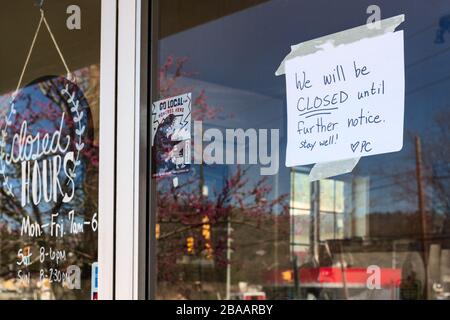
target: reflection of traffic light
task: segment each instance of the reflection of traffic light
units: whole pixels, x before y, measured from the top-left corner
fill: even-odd
[[[202,220],[203,225],[202,226],[202,235],[205,240],[205,254],[207,259],[212,259],[213,250],[211,244],[211,226],[209,223],[209,219],[206,215]]]
[[[211,238],[211,228],[209,223],[209,219],[206,215],[202,220],[203,225],[202,226],[202,234],[205,240],[210,240]]]
[[[293,281],[292,272],[290,271],[285,271],[283,272],[282,273],[282,280],[286,281],[287,282],[291,282]]]
[[[207,259],[212,259],[213,255],[213,250],[211,246],[210,242],[207,242],[205,245],[205,254]]]
[[[194,238],[193,236],[189,236],[188,238],[187,236],[186,243],[187,251],[189,254],[193,254],[194,252]]]
[[[160,236],[160,224],[156,224],[155,233],[156,239],[158,240]]]

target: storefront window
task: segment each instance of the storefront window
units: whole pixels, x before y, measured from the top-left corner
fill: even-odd
[[[1,144],[0,177],[0,299],[96,299],[98,209],[99,83],[100,35],[100,1],[78,1],[76,6],[70,1],[49,0],[44,3],[44,16],[33,1],[13,1],[3,3],[0,13],[0,32],[3,43],[0,50],[0,131],[2,135]],[[34,34],[38,34],[33,45],[31,41]]]
[[[405,21],[397,28],[404,31],[405,97],[403,146],[401,151],[363,157],[350,173],[310,182],[311,165],[286,168],[287,122],[286,80],[273,74],[293,45],[366,24],[371,1],[349,0],[336,2],[324,1],[174,1],[158,1],[157,22],[156,60],[157,79],[152,100],[152,176],[155,186],[157,257],[157,299],[443,299],[450,294],[450,199],[448,134],[450,83],[450,3],[445,1],[405,0],[378,2],[381,19],[405,14]]]

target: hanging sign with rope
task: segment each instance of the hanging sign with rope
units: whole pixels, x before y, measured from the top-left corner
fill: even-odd
[[[29,176],[26,171],[32,161],[36,164],[39,159],[56,153],[67,153],[71,146],[75,146],[76,154],[72,152],[65,155],[63,163],[67,165],[69,161],[73,164],[72,168],[65,168],[66,177],[74,183],[76,168],[80,163],[80,155],[84,147],[83,136],[86,130],[86,121],[82,121],[85,117],[88,106],[82,92],[78,87],[47,21],[43,9],[40,8],[41,17],[37,28],[16,88],[10,100],[9,109],[1,127],[0,146],[0,173],[3,178],[3,187],[8,195],[15,197],[13,181],[8,175],[11,170],[11,166],[21,164],[23,177]],[[44,23],[67,72],[67,78],[59,77],[52,78],[48,77],[42,78],[21,90],[21,85],[40,31]],[[65,104],[66,108],[61,108],[62,113],[61,124],[58,130],[51,134],[42,130],[34,135],[29,132],[29,123],[22,112],[18,117],[18,110],[29,108],[31,112],[40,110],[31,110],[38,105],[42,105],[43,99],[49,100],[55,104]],[[64,127],[64,122],[70,118],[73,122],[74,130],[76,137],[71,141],[71,136],[66,136],[66,146],[62,145],[61,131]],[[43,193],[36,190],[31,193],[34,197],[33,201],[35,205],[39,204],[40,196]],[[22,206],[26,206],[25,199],[29,194],[22,186]],[[32,102],[38,97],[35,93],[36,86],[40,88],[42,94],[36,104]],[[13,134],[14,129],[18,124],[18,120],[23,120],[20,125],[20,131]],[[65,194],[63,200],[68,203],[72,197]],[[12,135],[12,142],[8,145],[8,135]],[[33,182],[31,186],[38,187],[37,182]],[[28,105],[23,105],[24,100],[28,100]],[[62,159],[54,158],[59,160],[60,164]],[[33,169],[36,173],[38,169]]]
[[[41,7],[40,12],[40,19],[19,78],[16,89],[12,94],[6,111],[0,121],[0,170],[1,192],[4,198],[17,208],[17,220],[21,238],[20,242],[28,245],[19,248],[17,278],[28,286],[35,285],[42,287],[43,282],[58,283],[67,289],[80,289],[81,270],[76,257],[71,260],[72,252],[66,252],[66,248],[73,248],[79,237],[87,231],[97,232],[97,213],[89,213],[90,219],[85,219],[86,215],[83,203],[86,195],[81,186],[86,176],[85,154],[92,146],[93,136],[89,104],[77,81],[76,74],[71,72]],[[22,87],[22,83],[42,26],[47,30],[67,73],[65,76],[43,76]],[[38,264],[32,262],[31,256],[39,256]],[[31,279],[37,273],[35,281]],[[49,248],[54,255],[48,253]],[[54,266],[55,260],[58,268]]]

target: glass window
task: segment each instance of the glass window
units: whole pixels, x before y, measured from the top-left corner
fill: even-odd
[[[61,51],[63,59],[59,55],[43,21],[28,63],[24,63],[41,16],[38,7],[33,6],[34,1],[3,2],[0,14],[0,34],[4,44],[0,49],[0,130],[1,134],[0,184],[0,299],[95,299],[98,273],[96,265],[97,258],[98,198],[99,96],[100,22],[100,1],[70,1],[48,0],[44,2],[45,18]]]
[[[157,221],[157,299],[245,299],[249,296],[274,299],[444,299],[450,295],[450,265],[449,150],[446,142],[449,135],[450,61],[450,2],[417,0],[378,1],[382,19],[405,13],[406,21],[397,28],[404,31],[406,93],[403,148],[399,152],[363,157],[352,172],[312,183],[307,179],[312,166],[286,168],[285,161],[287,115],[285,78],[273,75],[292,45],[365,24],[370,15],[366,13],[371,1],[351,0],[332,2],[323,0],[221,1],[159,1],[156,51],[157,82],[153,90],[152,121],[161,138],[152,147]],[[191,137],[175,138],[187,119],[172,97],[180,97],[190,102]],[[181,151],[180,141],[185,141],[183,157],[192,152],[192,162],[176,163],[174,153]],[[164,101],[175,110],[162,115],[158,101]],[[374,279],[376,287],[367,284]]]

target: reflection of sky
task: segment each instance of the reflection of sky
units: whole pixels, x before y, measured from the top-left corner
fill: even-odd
[[[281,137],[280,156],[280,174],[278,178],[279,193],[289,193],[289,179],[288,170],[284,165],[286,119],[285,86],[284,77],[275,77],[274,73],[280,62],[288,52],[291,45],[364,24],[367,18],[366,9],[374,1],[364,0],[332,1],[324,0],[306,1],[274,0],[163,39],[160,43],[160,58],[162,63],[168,55],[189,57],[185,70],[197,72],[195,79],[186,79],[196,90],[206,89],[209,104],[223,107],[225,111],[232,110],[238,119],[223,121],[212,125],[222,127],[252,127],[279,128]],[[382,19],[404,13],[407,19],[400,27],[405,33],[406,95],[405,120],[405,133],[424,135],[429,132],[437,113],[447,110],[447,100],[450,94],[450,36],[446,34],[446,43],[434,44],[440,17],[450,13],[450,1],[430,0],[385,0],[376,2],[381,8]],[[369,157],[361,160],[354,173],[359,175],[370,176],[371,186],[372,211],[391,211],[416,207],[416,202],[410,203],[395,200],[390,196],[398,187],[391,177],[414,182],[414,145],[406,136],[402,152]],[[401,172],[408,172],[402,178]],[[424,137],[422,143],[427,143]]]

